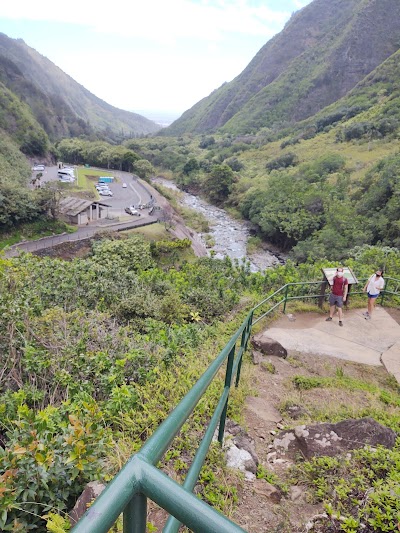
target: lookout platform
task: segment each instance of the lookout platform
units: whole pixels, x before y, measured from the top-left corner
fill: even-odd
[[[344,310],[343,328],[339,326],[337,314],[330,323],[325,321],[327,315],[322,315],[318,313],[303,313],[296,315],[296,321],[290,321],[286,315],[273,323],[273,327],[268,329],[268,336],[281,343],[288,351],[301,352],[306,354],[327,355],[354,362],[375,366],[383,365],[396,379],[400,384],[400,313],[390,313],[382,307],[377,306],[371,320],[366,320],[362,313],[365,309]]]

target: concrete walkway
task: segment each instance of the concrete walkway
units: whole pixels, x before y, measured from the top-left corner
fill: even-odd
[[[375,366],[384,365],[389,372],[400,382],[400,326],[383,308],[377,307],[371,320],[366,321],[362,313],[366,309],[359,309],[344,311],[344,327],[339,327],[337,314],[331,322],[326,322],[327,314],[323,315],[316,313],[303,313],[296,315],[296,321],[290,321],[286,316],[273,323],[273,327],[266,331],[267,335],[281,343],[289,351],[296,351],[309,354],[322,355],[327,355],[354,362]]]
[[[121,231],[153,224],[158,221],[157,216],[148,216],[132,219],[127,222],[115,222],[105,221],[105,223],[101,220],[90,223],[88,226],[80,226],[76,232],[72,233],[66,233],[42,238],[37,240],[20,242],[4,250],[5,257],[17,257],[21,251],[28,252],[33,252],[52,247],[65,242],[78,241],[93,237],[97,233],[109,231]]]

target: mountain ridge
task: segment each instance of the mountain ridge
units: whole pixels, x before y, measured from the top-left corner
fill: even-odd
[[[283,30],[264,45],[244,70],[231,82],[224,84],[184,113],[181,118],[163,131],[162,135],[180,135],[186,133],[208,133],[218,131],[235,134],[253,133],[262,128],[279,129],[313,115],[343,96],[383,61],[400,48],[400,3],[395,0],[315,0],[292,16]]]
[[[22,100],[27,102],[30,106],[36,119],[53,141],[66,136],[72,136],[82,134],[97,134],[103,136],[107,136],[113,140],[125,137],[154,133],[161,129],[154,122],[138,114],[116,108],[97,97],[77,82],[48,59],[29,46],[21,39],[13,39],[0,32],[0,81]]]

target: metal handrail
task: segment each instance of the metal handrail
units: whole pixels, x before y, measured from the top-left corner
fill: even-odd
[[[218,440],[222,445],[230,386],[236,375],[235,386],[239,382],[242,358],[250,336],[253,312],[251,311],[227,344],[197,382],[143,446],[140,451],[131,458],[106,488],[73,529],[73,533],[106,533],[115,522],[120,514],[124,512],[124,533],[144,533],[146,529],[147,497],[159,504],[178,520],[177,527],[181,521],[197,533],[238,533],[244,530],[192,494],[192,490],[196,482],[216,428],[219,424]],[[170,479],[154,466],[160,459],[192,412],[225,361],[227,361],[224,389],[190,469],[183,486]],[[171,520],[168,527],[172,532],[176,525]],[[240,347],[235,358],[236,345],[240,337]]]
[[[324,280],[323,281],[313,282],[295,282],[286,284],[265,299],[253,308],[253,312],[268,303],[277,295],[283,291],[285,291],[284,298],[277,302],[264,313],[252,322],[252,327],[261,320],[270,314],[278,307],[284,303],[284,313],[285,311],[287,302],[293,300],[302,300],[312,298],[326,298],[327,296],[319,294],[305,294],[297,296],[290,296],[288,295],[290,287],[303,286],[326,285],[328,281]],[[386,296],[389,295],[400,296],[399,290],[400,284],[400,279],[389,277],[385,277],[385,287],[380,294],[381,305],[382,305]],[[393,284],[393,282],[397,282],[396,291],[391,291],[388,290],[389,283]],[[364,284],[368,281],[369,278],[359,280],[355,285]],[[361,291],[351,292],[351,296],[365,294],[362,290]]]
[[[218,439],[222,445],[230,389],[234,376],[236,388],[239,382],[242,361],[253,326],[284,303],[284,312],[288,301],[298,299],[326,297],[322,294],[305,294],[293,296],[289,294],[291,287],[323,285],[327,281],[287,283],[253,308],[230,340],[192,388],[143,446],[139,452],[131,457],[73,529],[73,533],[107,533],[119,516],[123,512],[123,533],[145,533],[147,517],[147,497],[151,499],[171,515],[163,529],[163,533],[176,533],[182,523],[196,533],[247,533],[242,528],[202,501],[192,493],[216,429],[219,424]],[[206,391],[225,361],[227,362],[224,388],[183,484],[179,484],[167,476],[155,466],[162,457]],[[387,295],[400,296],[400,279],[385,277],[386,287],[381,293],[381,304]],[[272,304],[269,309],[255,320],[253,320],[254,313],[266,304]],[[283,292],[283,298],[277,302],[273,300]],[[394,290],[388,291],[389,284],[395,282]],[[235,357],[236,346],[240,337],[240,347]],[[353,296],[364,292],[352,292]]]

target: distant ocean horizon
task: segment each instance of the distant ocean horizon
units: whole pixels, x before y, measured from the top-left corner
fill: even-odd
[[[134,110],[133,112],[137,113],[151,120],[162,127],[166,127],[173,123],[177,119],[181,116],[182,112],[176,111],[177,112],[171,111],[165,111],[143,110]]]

